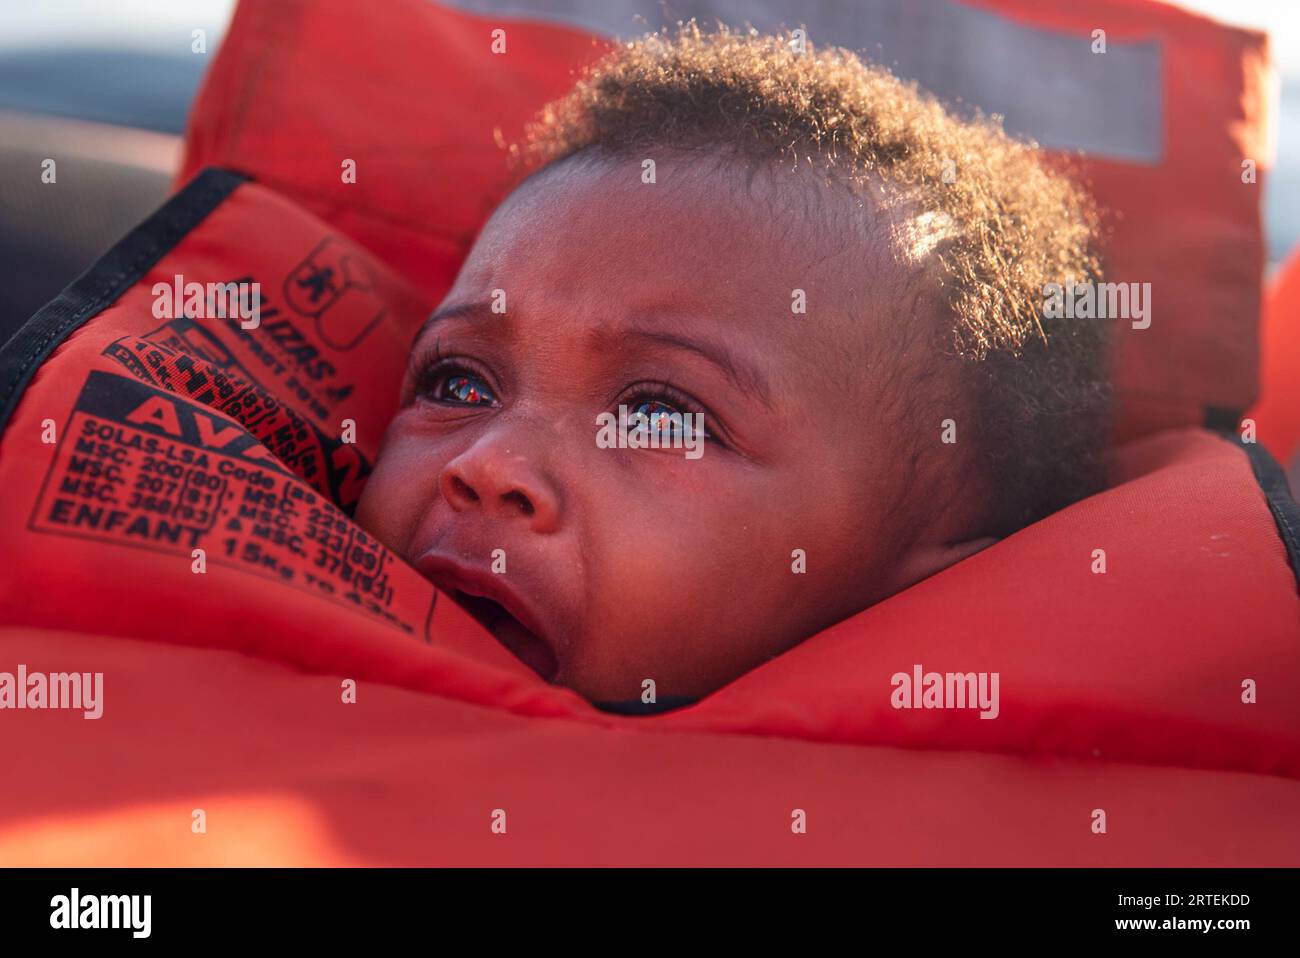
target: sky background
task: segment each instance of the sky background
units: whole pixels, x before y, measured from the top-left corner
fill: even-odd
[[[1204,14],[1222,22],[1264,30],[1270,33],[1274,56],[1280,72],[1300,80],[1300,0],[1182,0],[1174,5]]]
[[[234,0],[6,0],[0,7],[0,46],[37,44],[42,42],[67,43],[78,39],[98,43],[112,42],[125,46],[151,46],[180,32],[186,35],[198,25],[217,32],[227,22],[235,4]],[[1274,50],[1283,72],[1300,76],[1300,3],[1295,0],[1180,0],[1176,5],[1208,15],[1221,21],[1270,31],[1274,37]]]
[[[1277,157],[1273,174],[1266,183],[1265,216],[1271,268],[1275,269],[1281,260],[1300,246],[1300,0],[1183,0],[1178,5],[1207,15],[1222,22],[1251,27],[1267,31],[1281,81],[1278,116]]]

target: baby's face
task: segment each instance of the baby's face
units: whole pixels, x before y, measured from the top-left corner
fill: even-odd
[[[524,186],[499,209],[481,234],[450,293],[416,341],[402,402],[360,504],[356,518],[449,594],[461,594],[471,612],[543,677],[598,701],[640,700],[645,680],[654,680],[658,699],[700,696],[917,578],[913,536],[903,534],[903,494],[917,483],[898,411],[899,359],[874,346],[904,284],[899,267],[876,262],[851,215],[832,228],[820,206],[842,201],[784,173],[755,177],[729,165],[663,157],[654,183],[643,183],[640,161],[562,162]],[[702,454],[682,448],[625,448],[598,443],[598,415],[637,412],[703,414]]]

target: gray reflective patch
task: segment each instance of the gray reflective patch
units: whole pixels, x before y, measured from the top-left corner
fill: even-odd
[[[1021,25],[991,13],[940,0],[573,0],[436,0],[444,5],[477,14],[556,23],[602,35],[628,38],[681,19],[697,18],[703,24],[751,25],[762,33],[803,26],[813,44],[845,46],[915,82],[961,112],[962,103],[1003,117],[1008,131],[1056,150],[1082,150],[1092,155],[1157,165],[1163,158],[1162,50],[1159,41],[1119,42],[1108,39],[1106,53],[1093,53],[1091,38]]]

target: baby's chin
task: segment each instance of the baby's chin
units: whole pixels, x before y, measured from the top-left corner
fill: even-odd
[[[656,705],[665,709],[696,701],[721,688],[750,669],[739,665],[724,668],[715,662],[692,662],[679,650],[667,653],[659,643],[654,643],[649,651],[638,655],[636,649],[644,646],[645,636],[642,628],[623,633],[615,627],[594,630],[588,637],[590,644],[579,643],[568,648],[551,683],[570,689],[588,701],[598,705],[638,705],[626,711],[651,712]]]
[[[703,698],[771,658],[767,655],[747,665],[732,663],[726,668],[717,663],[688,665],[681,654],[673,654],[665,661],[662,643],[648,641],[643,629],[608,624],[588,631],[572,626],[559,636],[541,635],[526,626],[499,603],[462,593],[453,593],[453,597],[508,650],[547,683],[569,689],[593,704],[629,713],[650,713],[680,707]],[[652,651],[638,657],[633,650],[648,645]]]

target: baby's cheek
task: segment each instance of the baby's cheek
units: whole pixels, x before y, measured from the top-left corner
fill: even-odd
[[[622,648],[609,650],[609,657],[664,667],[693,661],[749,657],[744,649],[727,649],[728,645],[764,644],[763,633],[770,624],[773,605],[767,595],[780,568],[787,568],[777,547],[764,549],[751,538],[755,525],[727,508],[693,510],[680,506],[623,516],[619,532],[601,551],[603,559],[588,566],[594,580],[588,591],[595,599],[590,633],[592,640],[618,643]]]
[[[389,517],[383,506],[385,498],[383,474],[377,471],[370,475],[360,497],[353,518],[357,525],[374,535],[382,542],[392,548],[391,532],[386,521]]]
[[[389,444],[379,457],[362,493],[354,517],[357,524],[377,537],[387,546],[408,559],[413,538],[425,509],[428,492],[427,473],[416,468],[402,452],[401,444]]]

